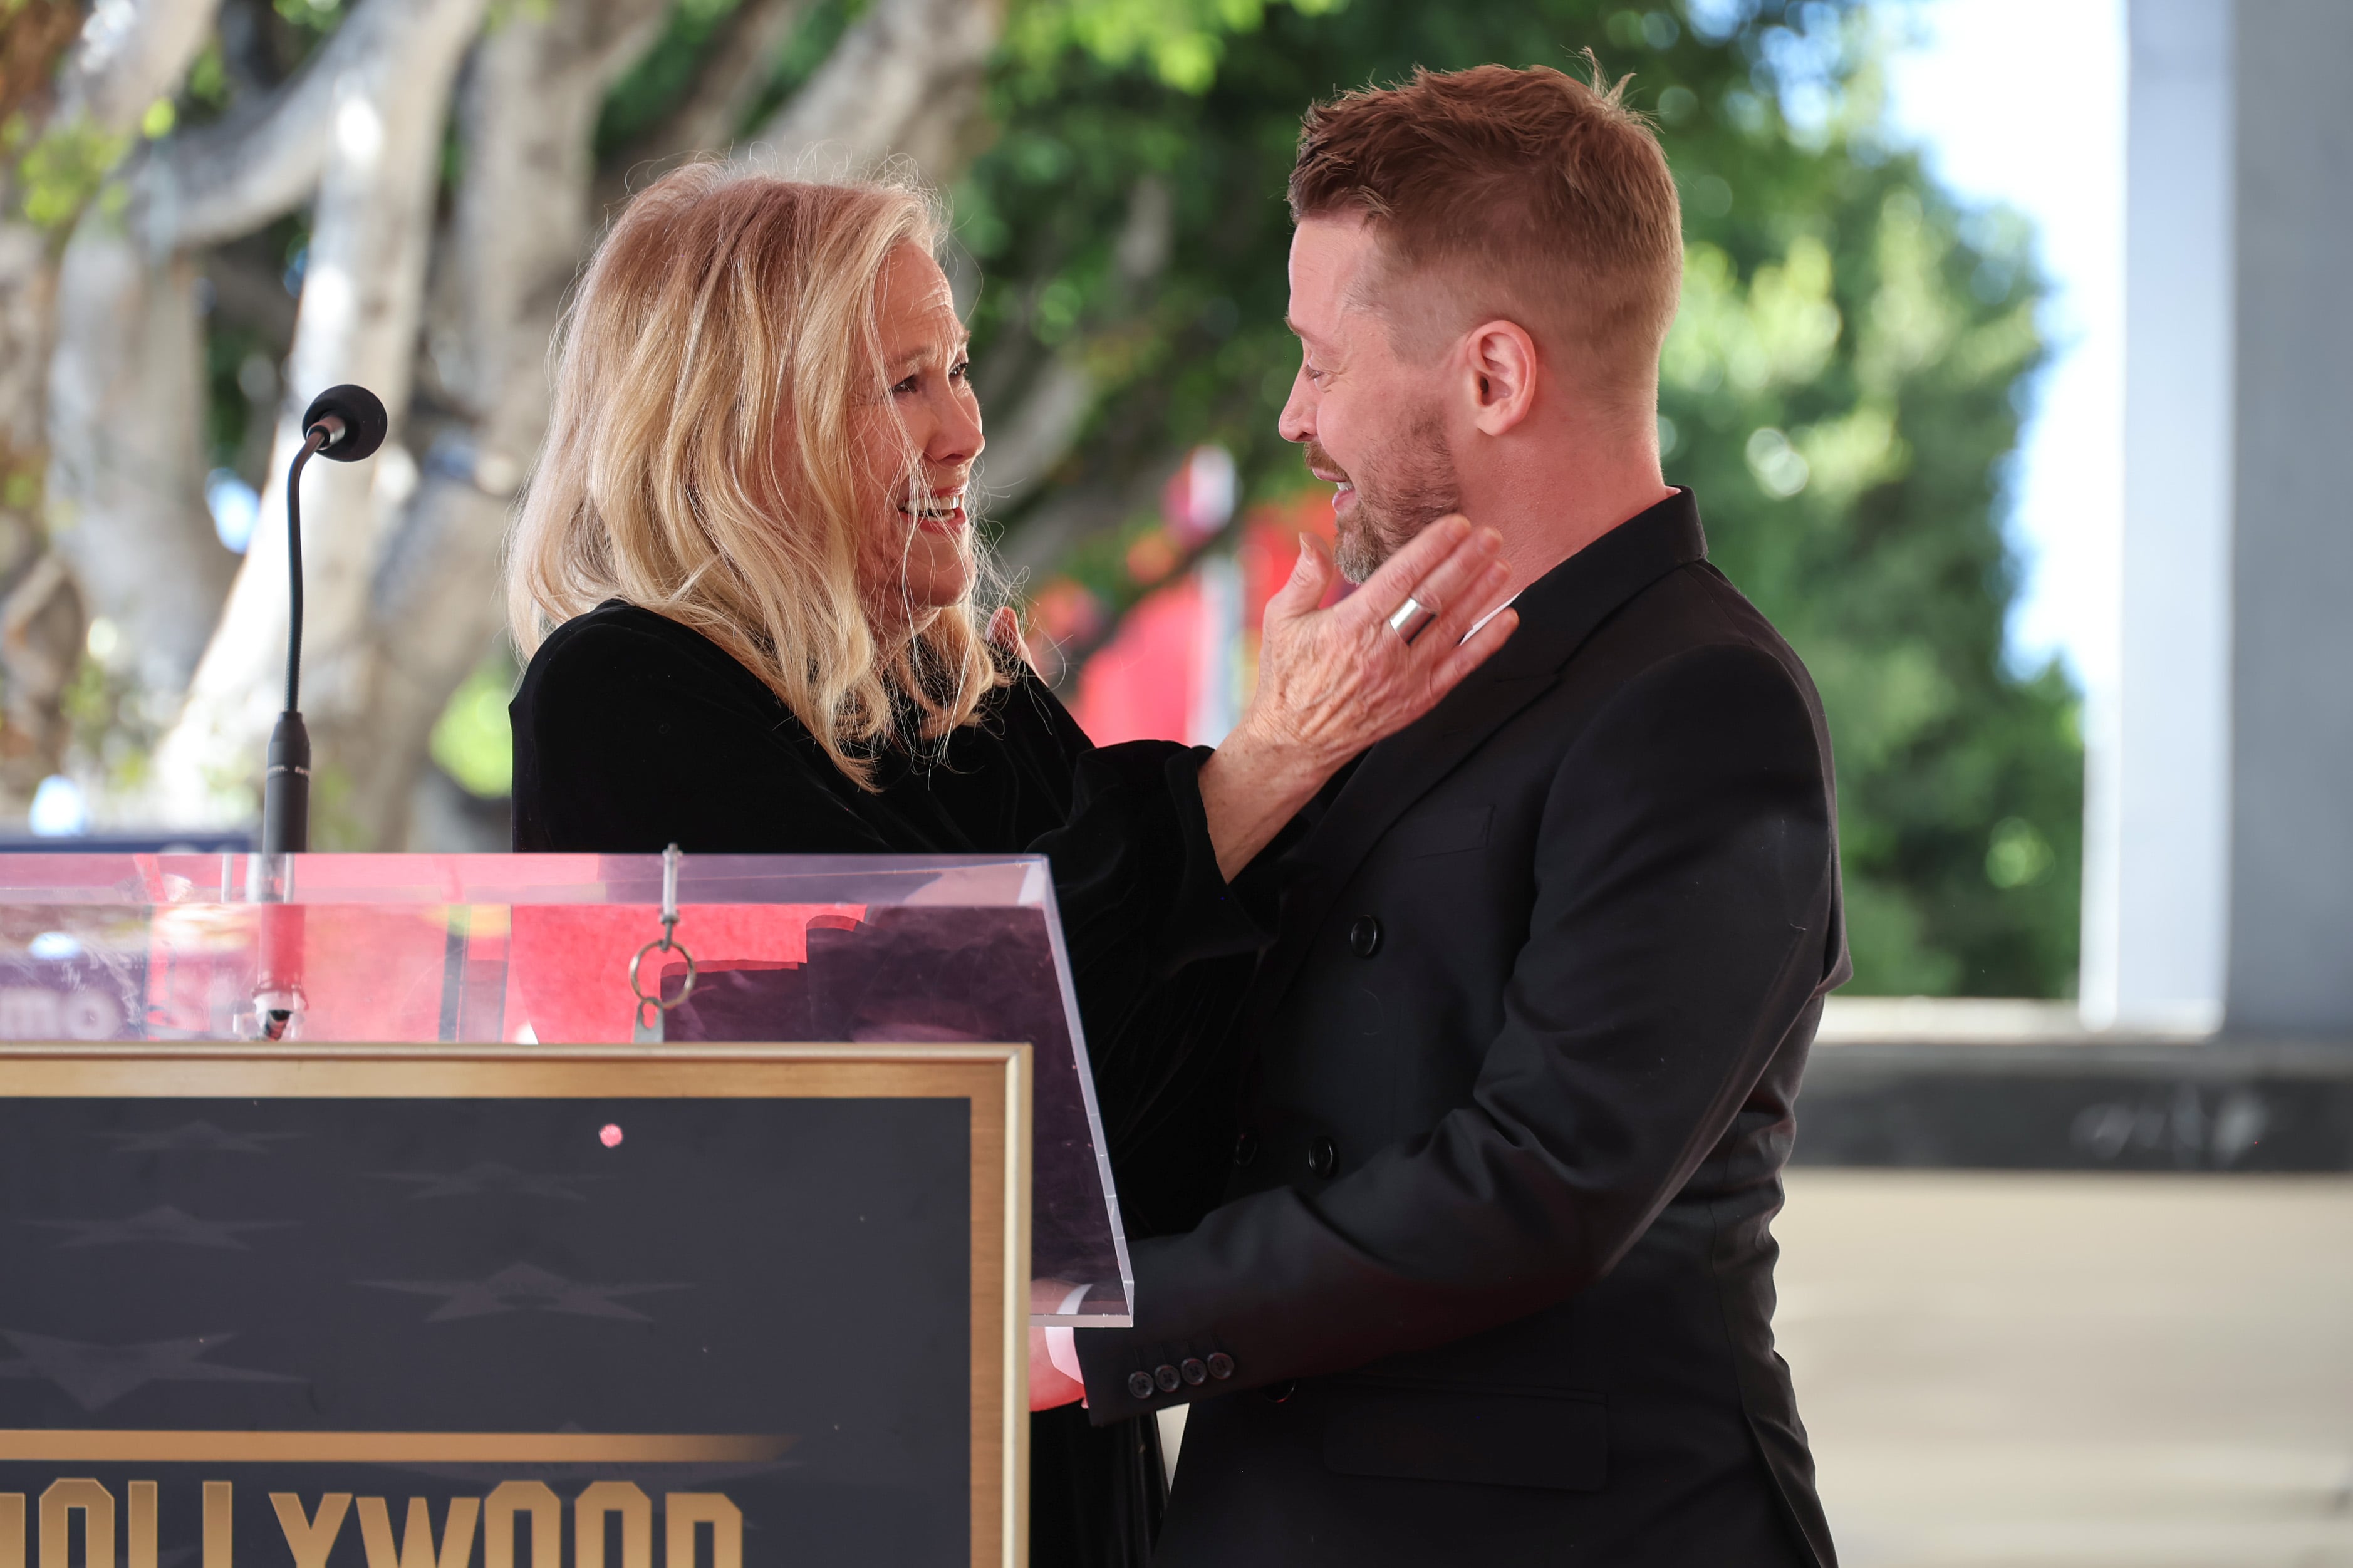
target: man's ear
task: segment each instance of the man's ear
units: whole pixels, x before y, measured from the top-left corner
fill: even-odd
[[[1474,327],[1464,339],[1474,403],[1474,424],[1481,432],[1493,437],[1505,434],[1529,416],[1535,401],[1538,369],[1537,348],[1527,331],[1510,321],[1497,319]]]

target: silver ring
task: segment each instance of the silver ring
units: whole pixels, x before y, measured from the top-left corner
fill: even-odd
[[[1398,608],[1388,619],[1388,626],[1402,637],[1407,636],[1407,626],[1415,617],[1429,613],[1416,598],[1409,595]]]

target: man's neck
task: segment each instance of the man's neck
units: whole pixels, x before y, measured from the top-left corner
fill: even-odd
[[[1636,461],[1600,465],[1574,462],[1525,464],[1498,476],[1484,496],[1465,496],[1464,513],[1475,523],[1497,528],[1504,535],[1500,554],[1512,569],[1510,576],[1484,614],[1506,602],[1600,537],[1675,493],[1661,478],[1655,456],[1643,452]]]

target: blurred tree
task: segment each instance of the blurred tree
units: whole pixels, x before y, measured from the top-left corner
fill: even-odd
[[[1698,490],[1716,561],[1789,636],[1821,683],[1836,742],[1857,990],[2057,996],[2074,984],[2082,770],[2074,694],[2055,668],[2021,677],[2002,665],[2002,635],[2016,572],[1998,526],[2002,479],[2042,349],[2033,319],[2041,290],[2020,225],[1957,208],[1879,130],[1872,19],[1854,6],[1738,0],[1637,9],[1589,0],[1529,0],[1443,8],[1408,0],[1144,5],[1060,0],[1017,13],[989,89],[997,138],[955,192],[961,237],[987,277],[975,312],[976,374],[992,425],[986,478],[1008,563],[1029,572],[1045,631],[1092,647],[1169,567],[1169,552],[1145,549],[1163,481],[1196,443],[1219,442],[1236,456],[1247,495],[1270,500],[1307,482],[1273,426],[1298,362],[1284,329],[1287,173],[1303,105],[1352,86],[1489,60],[1571,67],[1589,45],[1655,116],[1683,193],[1689,251],[1684,306],[1663,363],[1662,426],[1670,478]]]
[[[326,381],[367,378],[393,395],[396,439],[375,464],[322,472],[311,517],[311,711],[320,739],[322,844],[407,844],[420,777],[494,787],[501,765],[480,719],[498,674],[495,561],[509,506],[544,428],[547,336],[601,212],[680,157],[738,145],[780,167],[828,147],[837,165],[902,154],[952,187],[993,442],[986,473],[1006,560],[1029,573],[1034,613],[1079,654],[1205,541],[1163,534],[1155,503],[1188,451],[1211,441],[1233,453],[1244,499],[1278,499],[1306,481],[1273,424],[1297,361],[1282,321],[1288,226],[1281,197],[1303,107],[1350,86],[1489,59],[1567,66],[1589,44],[1655,113],[1683,188],[1691,262],[1662,395],[1670,474],[1700,490],[1718,561],[1790,635],[1822,682],[1841,756],[1845,848],[1861,988],[2058,994],[2073,975],[2081,766],[2073,694],[2055,669],[2021,677],[2000,662],[2013,571],[1996,524],[2002,472],[2041,351],[2025,234],[1996,215],[1959,211],[1879,134],[1870,20],[1852,0],[1692,0],[1633,8],[1596,0],[1501,0],[1454,9],[1394,0],[126,0],[97,15],[66,0],[21,0],[0,13],[0,325],[10,349],[0,382],[0,655],[12,715],[4,752],[68,699],[121,811],[210,821],[248,810],[284,629],[275,494],[241,564],[212,543],[203,487],[208,463],[266,487],[288,457],[292,415]],[[46,769],[59,749],[54,722],[27,758]],[[33,772],[0,762],[0,786],[22,794]],[[80,672],[83,598],[100,618]]]
[[[0,678],[5,678],[6,722],[0,730],[0,790],[21,799],[63,763],[69,736],[66,710],[85,646],[85,605],[67,557],[51,545],[58,517],[47,415],[63,245],[88,211],[111,206],[102,196],[110,174],[143,140],[166,134],[174,121],[170,94],[202,45],[217,0],[123,0],[88,18],[72,0],[15,0],[0,8]]]
[[[315,466],[305,480],[306,670],[303,699],[319,754],[313,841],[325,847],[397,847],[409,841],[419,792],[450,777],[429,767],[438,721],[500,635],[497,558],[514,494],[539,445],[547,415],[546,347],[603,205],[667,162],[747,142],[751,156],[791,168],[813,152],[850,168],[902,157],[944,179],[956,171],[1004,10],[995,0],[880,0],[828,6],[780,0],[216,0],[217,5],[102,6],[82,37],[127,27],[132,53],[161,58],[160,40],[185,46],[157,80],[142,146],[114,132],[47,225],[72,237],[47,367],[48,523],[106,629],[73,687],[87,756],[112,814],[195,824],[249,813],[286,633],[282,479],[302,405],[326,384],[357,379],[385,396],[394,438],[371,464]],[[205,468],[225,440],[262,493],[259,528],[240,564],[213,542]],[[77,610],[62,671],[72,678],[82,636]],[[227,404],[225,418],[207,419],[206,391]]]

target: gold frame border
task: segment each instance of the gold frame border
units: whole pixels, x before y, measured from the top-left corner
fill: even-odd
[[[970,1102],[971,1552],[974,1568],[1020,1568],[1026,1563],[1028,1305],[1031,1155],[1030,1047],[1023,1044],[697,1044],[655,1047],[601,1046],[253,1045],[46,1044],[0,1046],[0,1098],[253,1099],[948,1098]],[[681,1435],[47,1432],[0,1429],[0,1458],[71,1462],[202,1458],[227,1460],[415,1460],[427,1456],[454,1462],[565,1462],[776,1458],[790,1440],[756,1436]]]

